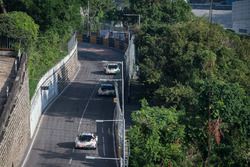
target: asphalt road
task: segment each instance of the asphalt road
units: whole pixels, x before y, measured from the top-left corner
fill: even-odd
[[[122,61],[122,53],[96,45],[94,45],[79,43],[78,47],[79,61],[81,65],[80,70],[75,79],[71,84],[47,110],[44,114],[38,132],[31,150],[29,154],[27,154],[27,160],[24,166],[27,167],[64,167],[68,166],[77,167],[114,167],[119,165],[119,161],[111,160],[100,160],[86,159],[85,155],[92,156],[112,158],[116,157],[112,122],[98,123],[94,121],[100,119],[102,120],[113,119],[114,109],[115,106],[111,97],[101,97],[97,96],[97,90],[100,84],[99,79],[104,78],[113,78],[114,76],[111,75],[105,75],[103,71],[103,60],[110,61]],[[88,150],[74,149],[74,142],[76,135],[81,132],[92,132],[97,133],[99,139],[97,149],[95,150]],[[118,78],[121,76],[116,76]]]

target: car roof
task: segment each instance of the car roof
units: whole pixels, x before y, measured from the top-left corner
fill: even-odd
[[[109,63],[106,65],[117,65],[118,67],[118,64],[116,63]]]
[[[106,83],[105,84],[101,84],[101,87],[105,86],[109,87],[113,87],[115,85]]]
[[[85,136],[92,136],[93,134],[94,133],[89,133],[83,132],[79,134],[82,136],[84,135]]]

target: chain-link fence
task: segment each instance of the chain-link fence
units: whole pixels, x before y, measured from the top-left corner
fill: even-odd
[[[74,33],[71,38],[68,42],[67,45],[68,49],[68,53],[70,53],[75,46],[77,42],[76,33]]]
[[[115,129],[116,145],[118,157],[123,157],[123,141],[125,138],[123,131],[124,133],[124,122],[122,121],[124,118],[124,114],[122,112],[120,100],[119,90],[118,85],[119,84],[115,83],[115,88],[116,96],[115,100],[116,104],[114,114],[114,120],[117,120],[114,125],[115,125]]]
[[[130,94],[130,86],[131,78],[132,80],[135,76],[136,71],[135,58],[135,52],[134,35],[132,35],[130,39],[129,37],[129,41],[127,49],[124,56],[125,66],[125,88],[126,88],[125,92],[125,96],[128,101]]]

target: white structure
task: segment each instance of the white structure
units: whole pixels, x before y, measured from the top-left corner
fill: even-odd
[[[233,30],[237,33],[243,34],[250,35],[250,0],[241,0],[233,2],[232,7],[232,14]]]
[[[212,23],[216,23],[221,25],[225,28],[227,29],[231,29],[232,27],[232,11],[230,10],[213,10],[212,13]],[[207,18],[205,19],[209,20],[209,9],[192,9],[192,13],[193,12],[195,16],[202,17]]]

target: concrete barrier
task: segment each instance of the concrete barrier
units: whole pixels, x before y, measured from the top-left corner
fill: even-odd
[[[73,79],[79,67],[79,64],[77,58],[77,42],[75,42],[75,45],[67,56],[51,69],[41,78],[37,86],[34,96],[33,96],[31,101],[30,122],[30,137],[32,138],[39,121],[41,116],[43,112],[50,103],[60,94]]]
[[[87,43],[103,45],[107,47],[115,48],[120,50],[124,52],[127,50],[128,44],[127,45],[128,38],[125,38],[125,40],[121,40],[113,38],[107,38],[99,37],[98,34],[94,33],[90,33],[92,34],[89,36],[85,35],[87,34],[82,35],[82,41]]]

